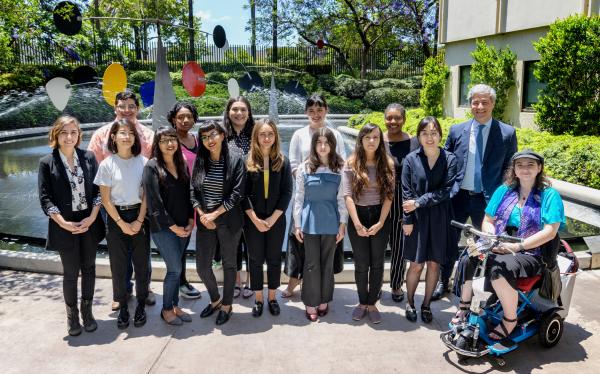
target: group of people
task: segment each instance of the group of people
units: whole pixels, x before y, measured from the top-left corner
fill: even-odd
[[[129,326],[128,299],[132,292],[131,276],[135,272],[136,306],[133,321],[135,327],[145,325],[151,269],[150,238],[166,263],[161,318],[169,325],[180,325],[193,319],[179,305],[179,296],[197,298],[201,295],[185,278],[186,252],[192,232],[196,227],[196,269],[211,298],[199,316],[204,319],[216,313],[217,326],[231,319],[233,299],[242,293],[246,297],[254,295],[253,317],[261,317],[265,302],[272,316],[281,314],[276,292],[280,285],[283,243],[289,229],[289,248],[284,269],[290,280],[280,297],[290,297],[300,282],[306,318],[313,322],[327,315],[334,292],[334,273],[340,271],[337,259],[343,256],[343,238],[348,231],[354,261],[358,303],[352,314],[353,321],[367,317],[375,325],[383,320],[377,308],[384,277],[384,256],[389,243],[392,255],[390,281],[393,301],[403,301],[402,285],[406,274],[406,319],[416,321],[415,293],[423,268],[427,267],[425,291],[420,310],[421,319],[428,324],[434,318],[429,304],[448,289],[448,281],[458,254],[458,232],[450,227],[449,220],[470,221],[487,231],[502,232],[511,226],[528,239],[515,250],[527,253],[511,260],[501,254],[507,249],[498,248],[492,284],[504,306],[513,307],[514,278],[540,271],[541,246],[555,237],[564,215],[560,198],[543,177],[543,158],[532,152],[517,153],[515,129],[492,118],[496,92],[487,85],[475,85],[468,94],[474,119],[452,127],[444,148],[440,146],[443,131],[436,117],[422,118],[412,138],[403,129],[407,114],[401,104],[393,103],[384,110],[386,131],[371,123],[360,128],[353,151],[347,158],[342,137],[336,129],[326,126],[327,102],[320,94],[308,97],[305,108],[309,124],[293,133],[288,157],[282,153],[278,127],[271,119],[254,121],[250,104],[243,96],[228,100],[223,123],[202,121],[196,136],[191,130],[199,119],[195,107],[186,103],[177,103],[167,117],[171,126],[160,127],[155,133],[137,122],[138,98],[129,91],[116,95],[115,121],[95,131],[87,152],[78,148],[83,136],[76,117],[60,116],[49,133],[52,153],[40,160],[39,187],[41,206],[49,218],[47,247],[59,251],[64,269],[63,289],[70,336],[82,333],[77,304],[77,279],[81,270],[81,321],[86,332],[98,328],[92,313],[95,272],[95,254],[98,243],[106,236],[113,282],[113,310],[118,310],[117,325],[121,330]],[[474,264],[461,258],[462,297],[455,320],[463,319],[470,300],[470,281]],[[220,293],[214,271],[215,260],[222,262],[223,286]],[[493,332],[500,337],[510,333],[511,314],[506,312],[503,329]],[[245,259],[248,275],[242,292],[240,270]],[[266,262],[267,294],[265,301],[263,267]],[[285,212],[291,203],[292,221],[287,223]],[[502,185],[502,174],[507,170],[506,182]]]

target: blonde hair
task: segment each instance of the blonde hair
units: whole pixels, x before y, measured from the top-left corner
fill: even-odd
[[[250,148],[246,163],[247,170],[251,172],[263,171],[263,157],[258,139],[259,135],[259,132],[263,125],[267,125],[271,127],[274,132],[274,142],[269,153],[269,157],[273,171],[279,172],[283,164],[284,156],[280,149],[280,142],[278,130],[274,121],[270,119],[264,119],[256,122],[256,123],[253,127],[252,132]]]
[[[75,147],[79,146],[82,140],[82,132],[80,127],[80,123],[78,119],[72,116],[68,115],[62,115],[55,120],[49,133],[49,146],[54,149],[59,148],[58,139],[59,134],[67,124],[74,123],[76,124],[79,133],[78,140]]]

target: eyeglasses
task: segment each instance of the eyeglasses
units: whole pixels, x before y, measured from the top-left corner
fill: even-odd
[[[115,106],[121,111],[129,110],[132,111],[137,109],[137,106],[133,104],[127,105],[122,104],[120,105]]]
[[[177,138],[164,138],[160,140],[159,139],[159,144],[163,145],[168,144],[177,144],[178,141]]]
[[[205,142],[210,140],[214,140],[220,135],[217,131],[213,131],[208,135],[204,135],[200,138],[202,142]]]

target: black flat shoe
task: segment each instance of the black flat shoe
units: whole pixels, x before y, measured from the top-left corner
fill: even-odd
[[[436,287],[433,292],[431,297],[431,301],[441,300],[440,299],[446,294],[450,292],[448,285],[441,281],[438,281]]]
[[[128,311],[128,307],[126,303],[125,303],[120,307],[119,312],[119,314],[117,320],[117,327],[120,329],[124,329],[128,327],[129,325],[129,320],[130,316]]]
[[[426,306],[421,306],[421,319],[424,323],[428,323],[432,322],[433,318],[433,316],[430,307]]]
[[[257,301],[253,307],[252,310],[252,316],[255,317],[259,317],[262,315],[263,309],[263,302]]]
[[[404,298],[404,293],[398,294],[392,292],[392,300],[395,302],[402,302]]]
[[[134,326],[136,327],[140,327],[146,324],[147,320],[147,318],[145,310],[145,302],[142,302],[137,305],[134,316]]]
[[[219,310],[216,320],[216,325],[222,325],[228,322],[232,314],[232,308],[231,306],[228,312],[225,312],[223,309]]]
[[[277,301],[278,300],[269,300],[268,303],[269,312],[273,315],[276,316],[280,315],[280,307]]]
[[[200,315],[201,318],[205,318],[211,316],[215,311],[216,310],[220,308],[222,303],[220,301],[218,304],[213,307],[211,303],[209,303],[205,309],[203,309]]]
[[[408,304],[406,306],[405,312],[405,316],[408,320],[412,322],[416,322],[417,318],[417,313],[415,307]]]

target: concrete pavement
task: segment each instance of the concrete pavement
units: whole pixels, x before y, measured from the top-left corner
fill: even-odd
[[[109,310],[112,296],[110,279],[97,279],[94,313],[100,327],[93,333],[84,332],[78,337],[69,337],[66,332],[66,316],[62,297],[61,276],[0,270],[0,367],[3,373],[187,373],[303,373],[360,372],[384,373],[421,371],[425,373],[467,372],[484,373],[499,369],[485,359],[467,361],[465,365],[459,365],[455,356],[438,339],[455,309],[448,298],[432,304],[434,319],[433,324],[411,323],[404,318],[404,303],[396,304],[390,300],[389,287],[385,287],[380,309],[384,319],[380,325],[372,325],[368,321],[352,322],[351,313],[357,299],[354,285],[337,283],[330,314],[317,323],[311,323],[304,318],[303,307],[298,295],[289,300],[281,299],[282,314],[277,317],[271,316],[266,307],[262,318],[251,317],[252,300],[235,299],[233,318],[221,328],[214,324],[214,317],[200,320],[199,313],[206,305],[208,296],[201,284],[202,298],[194,301],[182,300],[181,305],[193,314],[193,322],[179,327],[167,326],[159,317],[162,285],[154,281],[152,286],[157,295],[157,305],[147,308],[149,322],[143,327],[119,331],[116,326],[116,313]],[[600,373],[600,308],[597,291],[600,286],[600,270],[591,270],[578,275],[571,311],[565,323],[565,332],[557,347],[550,349],[542,348],[534,338],[506,357],[507,364],[502,372],[587,373]],[[131,300],[130,311],[136,306]],[[416,301],[417,308],[421,300],[419,296]],[[422,283],[417,293],[422,294]]]

